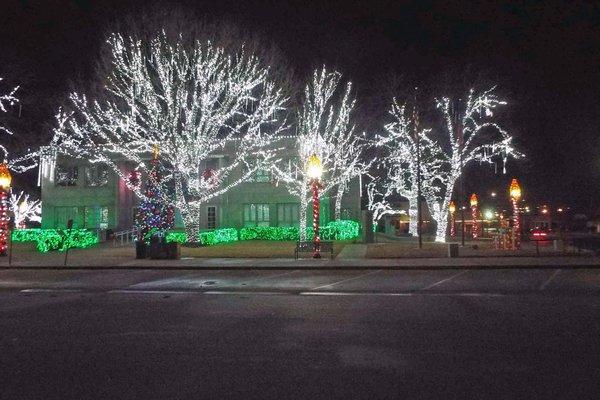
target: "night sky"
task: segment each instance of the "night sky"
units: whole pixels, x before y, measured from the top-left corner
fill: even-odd
[[[471,168],[466,175],[467,191],[504,193],[513,175],[521,179],[528,202],[573,206],[588,214],[600,212],[600,156],[598,152],[600,117],[600,4],[591,2],[513,1],[502,2],[390,1],[338,2],[221,0],[217,1],[180,1],[171,3],[192,15],[216,21],[226,20],[263,36],[280,48],[285,59],[302,78],[315,66],[324,63],[336,68],[355,83],[363,115],[370,110],[369,118],[385,123],[386,101],[381,96],[390,90],[389,76],[401,77],[397,96],[403,96],[415,85],[432,88],[439,95],[458,95],[465,90],[464,81],[476,84],[495,82],[499,93],[510,102],[501,115],[502,121],[514,136],[519,149],[528,156],[525,161],[508,163],[508,175],[494,174],[494,167]],[[2,88],[19,83],[22,102],[20,118],[0,116],[28,145],[43,142],[49,139],[53,113],[75,82],[84,82],[92,76],[104,36],[109,26],[127,14],[152,8],[149,1],[120,0],[104,1],[17,1],[3,0],[0,12],[0,76],[5,78]],[[372,122],[367,125],[372,133],[379,128]]]

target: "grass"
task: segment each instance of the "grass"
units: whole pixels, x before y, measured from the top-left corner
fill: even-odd
[[[181,247],[181,257],[208,258],[293,258],[296,242],[294,241],[274,241],[252,240],[250,241],[241,241],[210,246],[193,248],[189,247]],[[353,241],[335,241],[333,248],[333,256],[336,257],[346,244]]]

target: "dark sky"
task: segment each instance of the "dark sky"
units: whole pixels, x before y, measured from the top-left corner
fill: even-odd
[[[374,99],[386,86],[390,73],[406,77],[407,84],[433,85],[450,72],[461,74],[466,70],[481,71],[497,83],[499,93],[510,102],[502,116],[527,160],[510,164],[508,176],[496,175],[491,167],[482,173],[473,168],[467,173],[467,191],[497,190],[502,193],[513,175],[521,179],[527,197],[533,202],[551,202],[576,206],[588,213],[600,206],[600,157],[598,153],[600,117],[600,7],[598,2],[506,1],[487,2],[409,1],[319,2],[297,1],[182,1],[171,3],[208,19],[226,19],[263,35],[280,47],[288,61],[301,75],[323,62],[336,67],[359,89],[359,100],[366,109],[373,108]],[[53,112],[74,81],[90,77],[107,26],[126,14],[148,8],[149,1],[123,0],[101,1],[65,0],[15,1],[3,0],[0,15],[0,55],[0,74],[9,83],[22,84],[22,118],[12,128],[32,142],[48,137]],[[473,83],[479,80],[474,72]]]

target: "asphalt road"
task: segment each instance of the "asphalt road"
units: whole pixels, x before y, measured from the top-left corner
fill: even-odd
[[[558,270],[325,271],[40,271],[0,271],[0,399],[408,399],[596,399],[600,390],[600,270]]]

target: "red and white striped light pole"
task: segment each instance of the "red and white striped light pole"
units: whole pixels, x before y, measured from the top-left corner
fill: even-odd
[[[11,185],[12,178],[6,162],[0,164],[0,256],[6,256],[8,251],[8,240],[10,232],[9,229],[9,221],[10,221],[8,213],[9,209],[7,200]]]
[[[451,237],[456,237],[456,219],[455,215],[456,211],[456,207],[454,201],[450,201],[449,207],[450,217],[451,217],[450,234]]]
[[[472,230],[472,237],[476,239],[479,235],[479,231],[477,223],[478,207],[478,200],[477,196],[474,192],[470,198],[470,202],[472,218],[473,223]]]
[[[520,186],[516,178],[512,180],[509,190],[509,194],[511,199],[513,210],[513,245],[513,249],[520,249],[520,229],[520,215],[519,211],[518,202],[522,195],[522,191]]]
[[[307,164],[307,175],[311,180],[311,184],[313,199],[313,258],[321,258],[320,251],[319,221],[320,208],[319,197],[319,190],[321,186],[320,180],[322,175],[323,169],[321,161],[316,154],[312,154],[309,158]]]

